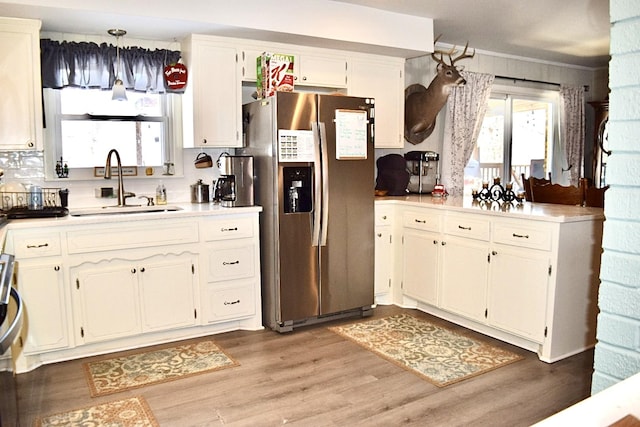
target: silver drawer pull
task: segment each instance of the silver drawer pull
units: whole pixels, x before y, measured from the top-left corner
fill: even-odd
[[[425,224],[426,222],[426,220],[421,220],[415,219],[413,220],[417,223],[421,223]]]
[[[234,228],[221,228],[221,232],[236,231],[238,231],[238,228],[236,227],[232,227]]]
[[[513,237],[519,238],[523,238],[528,239],[529,237],[529,235],[522,235],[514,233],[513,232]]]
[[[221,264],[226,265],[234,265],[239,264],[239,260],[235,260],[237,261],[228,262],[224,262]]]
[[[48,247],[48,243],[43,243],[45,244],[30,245],[25,246],[28,248],[37,248]]]
[[[470,231],[471,229],[471,227],[467,227],[459,225],[458,224],[458,228],[462,230],[466,230]]]
[[[239,298],[238,300],[229,302],[226,301],[222,304],[227,305],[234,305],[240,303],[240,302]]]

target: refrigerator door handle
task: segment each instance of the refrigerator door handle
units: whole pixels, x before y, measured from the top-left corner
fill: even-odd
[[[326,246],[327,242],[328,227],[329,195],[329,185],[328,156],[327,141],[325,123],[321,122],[319,123],[320,137],[320,144],[322,159],[322,208],[321,231],[319,246]]]
[[[314,122],[311,124],[314,141],[314,191],[313,214],[312,234],[311,239],[312,246],[317,247],[320,243],[320,233],[322,209],[321,210],[322,202],[322,171],[320,167],[321,163],[320,144],[320,134],[318,128],[318,124]]]

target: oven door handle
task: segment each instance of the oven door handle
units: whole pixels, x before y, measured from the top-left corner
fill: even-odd
[[[16,302],[16,307],[17,307],[15,315],[11,323],[4,334],[0,338],[0,355],[4,354],[11,346],[20,332],[22,326],[23,314],[23,305],[22,300],[18,292],[13,288],[11,288],[10,295]]]

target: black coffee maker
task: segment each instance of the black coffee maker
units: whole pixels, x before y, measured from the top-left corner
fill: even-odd
[[[431,151],[411,151],[404,155],[406,162],[407,171],[411,174],[407,188],[410,193],[416,193],[420,194],[431,193],[434,189],[435,185],[439,183],[440,176],[439,169],[439,154]]]

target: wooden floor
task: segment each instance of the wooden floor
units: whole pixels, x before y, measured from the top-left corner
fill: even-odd
[[[86,359],[44,366],[28,373],[18,375],[20,410],[23,416],[21,425],[30,426],[36,417],[134,396],[143,396],[161,426],[275,426],[284,424],[298,426],[395,426],[404,425],[427,426],[527,426],[589,396],[594,352],[588,351],[553,364],[542,363],[534,354],[465,330],[469,334],[489,340],[525,356],[523,360],[446,387],[440,388],[333,333],[324,324],[301,328],[285,335],[266,330],[257,332],[238,331],[217,335],[213,338],[241,366],[97,398],[90,397],[82,366]],[[459,327],[420,312],[391,306],[380,306],[375,309],[374,318],[405,311],[455,329]],[[332,324],[349,322],[344,320]]]

